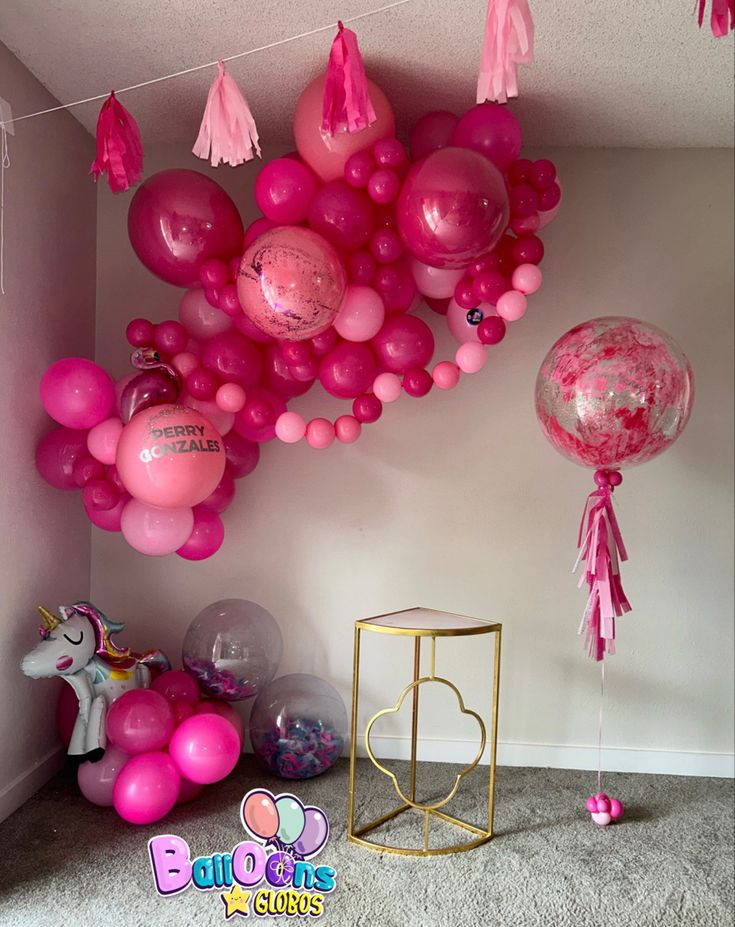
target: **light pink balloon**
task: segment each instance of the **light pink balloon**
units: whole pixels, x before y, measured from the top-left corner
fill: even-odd
[[[376,121],[370,126],[358,132],[349,133],[346,126],[333,137],[325,133],[321,129],[325,80],[324,74],[310,83],[301,94],[294,115],[294,136],[299,155],[324,182],[343,177],[345,163],[351,154],[373,145],[379,139],[395,136],[395,121],[390,103],[385,95],[377,85],[368,79],[368,90],[376,115]]]
[[[199,400],[184,392],[180,398],[181,404],[200,413],[212,426],[217,433],[223,437],[232,429],[234,422],[234,413],[225,411],[217,404],[216,400]]]
[[[443,361],[436,364],[432,372],[432,376],[435,384],[439,389],[445,390],[449,390],[453,388],[458,384],[460,376],[460,371],[456,364],[449,361]]]
[[[178,315],[180,321],[185,327],[192,338],[205,340],[232,328],[232,319],[219,309],[212,306],[207,300],[204,289],[199,286],[188,289],[180,301]]]
[[[516,321],[523,317],[527,309],[527,297],[522,293],[515,290],[510,290],[501,295],[497,301],[496,308],[497,314],[506,321]]]
[[[531,264],[523,264],[516,267],[512,275],[512,285],[514,289],[526,295],[534,294],[540,288],[543,278],[541,270],[537,265]]]
[[[233,383],[224,383],[217,391],[215,401],[220,410],[224,412],[235,413],[239,411],[245,405],[246,399],[246,395],[245,391],[239,384]],[[224,435],[227,432],[219,432]]]
[[[461,371],[470,374],[478,372],[484,365],[486,361],[486,350],[484,346],[478,342],[471,341],[463,344],[457,349],[455,357],[457,365]]]
[[[342,443],[349,444],[353,443],[360,437],[361,431],[361,424],[353,415],[344,415],[337,418],[335,422],[335,434],[338,440]]]
[[[329,420],[320,417],[311,420],[308,424],[306,430],[306,440],[310,447],[317,449],[326,449],[335,441],[335,430],[333,425]]]
[[[192,509],[188,507],[172,508],[157,508],[133,498],[126,505],[121,514],[121,530],[128,544],[136,550],[150,556],[164,556],[178,550],[187,540],[191,534],[194,524],[194,517]]]
[[[87,429],[95,426],[107,418],[113,409],[115,401],[115,384],[109,374],[100,366],[86,358],[70,357],[55,362],[45,371],[40,384],[41,401],[48,414],[60,424],[73,429]]]
[[[169,745],[170,755],[181,775],[193,782],[201,784],[207,784],[219,781],[227,776],[234,768],[240,756],[241,750],[240,738],[232,723],[219,715],[207,713],[194,715],[186,720],[175,730]]]
[[[351,284],[347,286],[340,310],[333,323],[334,327],[340,336],[349,341],[356,342],[364,342],[375,336],[381,328],[385,319],[385,310],[382,298],[372,287]]]
[[[441,299],[453,297],[456,286],[466,273],[464,269],[437,268],[423,263],[414,257],[410,257],[409,263],[418,291],[424,296],[434,299]]]
[[[118,775],[113,788],[113,802],[115,809],[122,818],[130,823],[140,825],[149,824],[159,820],[171,811],[177,800],[180,789],[180,775],[170,756],[163,752],[151,752],[132,757],[125,765]]]
[[[557,177],[556,182],[560,189],[562,194],[562,198],[559,201],[556,206],[549,210],[539,212],[539,229],[544,228],[554,220],[558,214],[561,208],[563,197],[563,189],[558,177]]]
[[[114,464],[118,445],[123,426],[120,418],[114,417],[106,420],[93,427],[87,435],[87,446],[91,455],[104,464]]]
[[[134,416],[123,429],[118,446],[116,465],[119,476],[128,492],[141,502],[154,506],[179,509],[195,505],[207,498],[221,480],[224,471],[226,460],[222,437],[208,419],[193,409],[178,405],[162,405],[146,409]],[[125,517],[122,528],[125,534]]]
[[[299,413],[287,411],[281,414],[278,418],[275,426],[276,436],[285,443],[295,443],[299,441],[304,437],[306,430],[306,423],[303,417]]]
[[[113,745],[109,745],[102,758],[96,762],[84,762],[78,767],[77,779],[80,790],[86,799],[94,804],[104,807],[111,807],[113,803],[113,791],[115,782],[121,770],[130,759],[130,755],[125,753]]]
[[[374,395],[382,402],[389,403],[397,400],[401,394],[401,381],[397,374],[389,372],[383,372],[376,377],[373,386]]]
[[[179,373],[183,378],[187,377],[189,373],[196,369],[200,366],[200,360],[192,351],[185,351],[177,354],[171,359],[171,364]]]

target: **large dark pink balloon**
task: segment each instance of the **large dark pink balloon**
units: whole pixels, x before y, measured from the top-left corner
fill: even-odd
[[[398,314],[388,318],[378,334],[371,341],[381,367],[385,370],[399,374],[415,367],[425,367],[432,358],[434,351],[434,337],[428,325],[420,319],[411,315]]]
[[[501,170],[506,170],[519,156],[522,143],[520,125],[506,105],[487,102],[476,105],[466,112],[458,122],[451,140],[452,145],[475,150],[487,158]]]
[[[434,111],[426,114],[419,120],[411,131],[410,140],[411,155],[414,161],[418,160],[431,152],[450,145],[452,136],[459,118],[453,113],[446,111]]]
[[[366,344],[343,341],[330,350],[321,360],[319,370],[319,378],[322,385],[329,393],[339,398],[356,398],[371,387],[378,371],[374,355]]]
[[[212,179],[196,171],[183,169],[171,169],[154,174],[139,187],[131,202],[128,215],[128,232],[132,246],[141,262],[154,274],[168,283],[183,287],[189,287],[199,283],[199,266],[209,258],[228,259],[242,251],[243,225],[235,204],[224,190]]]
[[[397,203],[396,213],[398,228],[406,246],[423,263],[436,267],[462,268],[486,254],[498,242],[509,221],[508,194],[503,176],[497,168],[479,153],[462,148],[450,147],[437,150],[413,165],[406,178]]]
[[[312,199],[308,214],[308,221],[311,228],[320,234],[341,251],[354,251],[364,246],[368,241],[373,230],[375,218],[372,202],[364,192],[354,189],[343,180],[334,180],[324,185]]]
[[[242,478],[253,472],[259,462],[260,452],[258,444],[245,438],[233,429],[223,439],[226,455],[227,469],[236,480]]]
[[[202,352],[202,361],[203,365],[218,374],[223,381],[237,383],[245,388],[255,385],[260,379],[263,368],[262,357],[259,350],[253,342],[238,331],[227,331],[214,336],[205,345]]]
[[[62,427],[55,428],[43,437],[36,448],[35,460],[38,471],[45,481],[55,488],[66,490],[79,489],[78,485],[74,478],[74,465],[82,458],[88,456],[86,431]]]

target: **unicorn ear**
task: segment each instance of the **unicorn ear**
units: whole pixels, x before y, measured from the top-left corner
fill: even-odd
[[[71,618],[75,613],[75,609],[71,606],[65,606],[63,605],[58,607],[58,611],[62,621],[65,621]]]

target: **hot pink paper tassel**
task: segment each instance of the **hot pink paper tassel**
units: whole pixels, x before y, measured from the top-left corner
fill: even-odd
[[[117,100],[113,91],[101,107],[97,123],[96,138],[97,156],[90,169],[96,182],[102,172],[107,174],[109,186],[114,193],[122,192],[139,182],[143,168],[143,152],[139,128],[129,111]]]
[[[714,37],[723,37],[735,28],[735,0],[712,0],[712,7],[710,20],[712,33]],[[701,29],[704,18],[706,6],[706,0],[698,0],[698,22]]]
[[[211,85],[199,133],[192,151],[198,158],[209,159],[214,168],[223,162],[234,167],[253,158],[254,154],[261,155],[256,125],[247,101],[234,79],[225,69],[224,64],[221,60],[218,64],[218,73]]]
[[[589,655],[599,661],[604,659],[605,652],[614,654],[615,619],[632,609],[622,588],[619,562],[627,560],[627,554],[614,510],[612,498],[613,486],[604,481],[609,474],[605,471],[597,471],[596,478],[599,488],[588,496],[579,531],[578,544],[580,551],[575,568],[583,561],[585,565],[584,573],[579,582],[580,587],[586,582],[589,588],[589,596],[580,627],[580,634],[586,626],[586,643]]]
[[[322,131],[331,137],[345,129],[351,133],[359,132],[375,122],[376,114],[370,99],[367,78],[356,35],[351,29],[345,29],[341,21],[338,24],[338,33],[331,46],[324,91]]]
[[[488,0],[487,16],[477,89],[477,102],[493,101],[501,103],[518,96],[516,68],[518,63],[529,64],[533,59],[534,26],[527,0]]]

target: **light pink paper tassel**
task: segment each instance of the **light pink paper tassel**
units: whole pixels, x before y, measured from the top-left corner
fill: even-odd
[[[141,177],[143,168],[143,152],[139,129],[134,119],[127,109],[117,100],[113,91],[101,107],[97,123],[96,138],[97,156],[90,169],[96,183],[101,173],[107,173],[109,186],[114,193],[121,192],[138,183]]]
[[[735,0],[712,0],[712,7],[710,20],[712,35],[717,38],[726,36],[726,35],[735,28]],[[703,24],[706,6],[706,0],[698,0],[698,22],[700,29]]]
[[[518,96],[516,64],[527,64],[533,61],[534,26],[527,0],[488,0],[486,24],[477,89],[477,102],[493,101],[501,103]]]
[[[351,29],[345,29],[341,21],[338,24],[338,33],[332,43],[324,88],[322,131],[328,135],[333,136],[346,128],[349,133],[356,133],[376,122],[376,114],[370,99],[367,78],[356,35]]]
[[[218,64],[218,73],[211,85],[199,133],[192,151],[198,158],[209,159],[213,168],[224,162],[234,167],[253,158],[255,154],[261,156],[256,125],[247,101],[236,82],[224,67],[221,60]]]

